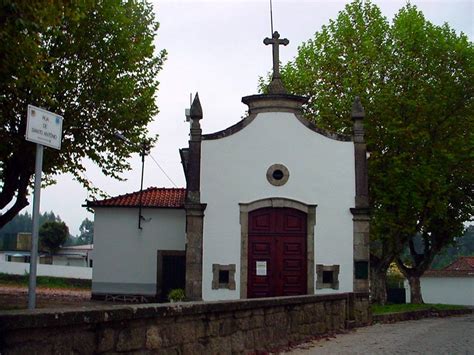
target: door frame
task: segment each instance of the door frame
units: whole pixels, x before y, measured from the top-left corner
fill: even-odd
[[[183,250],[157,250],[157,254],[156,277],[156,299],[158,300],[160,299],[162,295],[163,273],[163,256],[182,256],[186,257],[186,252]]]
[[[241,241],[241,256],[240,279],[240,298],[243,299],[247,298],[248,278],[248,213],[261,208],[269,207],[276,208],[290,208],[302,211],[307,214],[307,233],[306,237],[307,259],[307,294],[314,294],[314,227],[316,223],[316,209],[317,205],[311,204],[306,204],[302,202],[285,198],[268,198],[246,203],[239,203],[240,209]]]

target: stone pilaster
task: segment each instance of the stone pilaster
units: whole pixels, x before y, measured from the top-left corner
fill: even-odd
[[[185,204],[186,214],[186,279],[185,288],[186,298],[193,301],[202,300],[202,261],[203,229],[203,223],[205,204],[198,204]]]
[[[206,205],[201,203],[200,198],[201,149],[202,135],[200,124],[202,117],[202,110],[198,94],[196,94],[190,110],[191,125],[189,146],[187,154],[186,181],[187,186],[185,208],[186,214],[186,297],[190,300],[202,300],[202,258],[203,236],[203,226],[204,212]]]
[[[367,159],[367,151],[364,136],[364,130],[363,121],[365,113],[358,96],[354,101],[352,109],[354,151],[355,163],[355,188],[356,192],[355,199],[355,208],[350,209],[353,215],[353,247],[354,269],[354,292],[368,292],[369,288],[369,261],[370,257],[369,240],[370,222],[369,211],[368,184]]]
[[[356,97],[352,107],[353,131],[353,135],[355,158],[356,195],[355,198],[355,207],[369,207],[368,196],[368,184],[367,161],[367,151],[364,136],[364,131],[363,120],[365,116],[365,113],[360,101],[359,97]]]

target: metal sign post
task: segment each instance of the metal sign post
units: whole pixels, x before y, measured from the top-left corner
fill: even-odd
[[[27,124],[25,139],[32,142],[36,143],[35,176],[33,206],[33,225],[31,246],[30,265],[28,303],[28,309],[32,310],[36,308],[36,280],[38,252],[39,228],[40,199],[43,157],[43,146],[45,145],[55,149],[60,149],[61,145],[62,127],[63,117],[32,105],[28,105]]]
[[[39,236],[39,213],[42,171],[43,153],[43,146],[40,144],[36,144],[35,176],[34,186],[33,209],[33,224],[31,245],[30,266],[29,280],[28,301],[28,309],[36,309],[36,285],[37,263],[38,246]]]

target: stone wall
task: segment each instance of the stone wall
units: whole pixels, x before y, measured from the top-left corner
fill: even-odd
[[[316,335],[340,331],[348,327],[368,325],[371,320],[369,308],[368,294],[357,294],[348,293],[334,295],[285,297],[236,301],[130,305],[89,307],[82,309],[62,309],[7,311],[0,312],[0,354],[31,354],[76,353],[81,354],[126,352],[172,354],[211,354],[244,353],[269,350],[304,340]]]
[[[463,309],[442,310],[438,310],[432,309],[411,311],[405,312],[393,313],[374,315],[372,319],[374,323],[393,323],[402,321],[415,320],[426,318],[443,317],[462,315],[474,313],[474,310],[469,308]]]

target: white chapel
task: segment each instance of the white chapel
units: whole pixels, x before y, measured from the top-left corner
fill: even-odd
[[[273,46],[273,77],[267,93],[243,97],[242,102],[248,106],[248,116],[225,130],[208,134],[201,133],[200,121],[207,119],[197,94],[190,109],[191,120],[189,146],[179,150],[186,179],[186,188],[152,188],[103,200],[89,201],[85,204],[95,212],[94,259],[92,290],[94,299],[118,296],[164,300],[171,289],[184,288],[187,300],[221,300],[317,294],[368,292],[369,248],[369,216],[366,150],[363,125],[364,111],[357,97],[352,107],[353,133],[347,136],[329,132],[319,128],[301,116],[306,98],[287,93],[280,78],[278,54],[279,46],[289,44],[276,32],[263,42]],[[139,229],[136,222],[138,210],[142,222]]]

